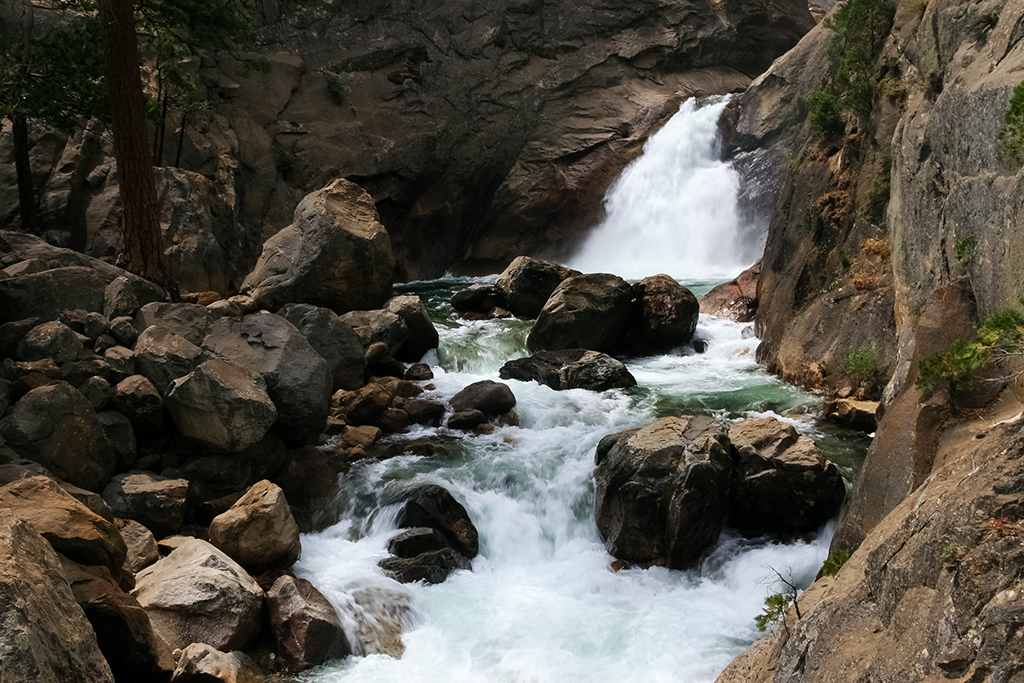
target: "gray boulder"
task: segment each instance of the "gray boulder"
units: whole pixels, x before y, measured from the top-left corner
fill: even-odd
[[[21,275],[16,277],[0,280],[0,322],[16,321],[31,317],[47,321],[56,320],[67,310],[103,311],[104,292],[109,280],[91,268],[80,266],[54,268],[38,273]]]
[[[99,491],[113,474],[115,466],[115,454],[92,405],[83,395],[65,382],[56,383],[32,389],[19,400],[8,415],[0,423],[0,433],[6,441],[6,445],[25,458],[39,463],[61,479],[88,490]]]
[[[633,350],[645,354],[667,352],[691,341],[696,328],[700,310],[698,301],[691,291],[681,285],[668,275],[661,274],[643,279],[633,287],[635,302]]]
[[[372,364],[384,356],[394,356],[409,337],[409,328],[403,319],[395,313],[381,309],[352,311],[341,316],[342,320],[352,328],[359,338],[366,352],[368,364]],[[372,354],[371,347],[382,344],[387,348],[382,353]]]
[[[264,594],[254,579],[232,559],[212,545],[199,539],[187,539],[166,557],[138,573],[132,594],[146,610],[156,631],[172,649],[183,648],[192,643],[203,643],[220,650],[242,650],[252,646],[259,635]]]
[[[500,274],[495,284],[495,288],[502,296],[508,309],[520,317],[537,318],[548,299],[557,287],[567,278],[582,275],[577,271],[566,268],[557,264],[525,256],[520,256],[513,260],[509,266]]]
[[[289,669],[294,672],[302,671],[330,660],[347,656],[351,650],[334,607],[309,581],[285,575],[277,579],[267,594],[271,623],[279,654],[284,658]]]
[[[255,269],[245,280],[241,290],[272,311],[292,301],[331,308],[337,313],[380,308],[390,296],[395,262],[388,233],[379,222],[373,198],[358,186],[340,178],[322,189],[307,195],[295,209],[292,225],[280,231],[266,242]]]
[[[419,297],[406,295],[407,296],[397,296],[388,301],[384,309],[397,315],[406,323],[409,333],[407,338],[393,355],[398,360],[412,363],[417,362],[430,350],[436,348],[439,342],[439,335],[431,320],[428,312]]]
[[[487,416],[496,416],[506,413],[514,408],[516,401],[514,394],[507,385],[491,380],[484,380],[469,385],[457,393],[450,401],[450,405],[456,413],[468,410],[478,410]]]
[[[351,390],[357,389],[365,383],[366,360],[362,342],[352,328],[329,309],[308,304],[288,304],[277,313],[296,327],[306,338],[315,351],[322,356],[327,363],[332,380],[332,390],[346,389]]]
[[[632,318],[632,289],[625,280],[611,274],[593,274],[567,278],[557,287],[544,305],[527,340],[527,346],[532,352],[576,348],[612,353],[622,348],[626,342]]]
[[[118,475],[103,489],[103,498],[117,517],[134,520],[149,528],[158,539],[178,533],[183,523],[187,500],[189,484],[187,480],[160,476],[149,472],[136,471]]]
[[[617,558],[645,565],[661,563],[671,568],[682,569],[692,566],[704,550],[717,542],[725,520],[732,463],[725,429],[711,417],[664,417],[641,429],[630,430],[605,437],[597,447],[595,476],[597,526],[608,551]]]
[[[401,494],[401,503],[395,523],[401,528],[428,527],[437,531],[444,537],[448,544],[466,558],[471,559],[477,555],[479,550],[478,533],[464,507],[443,487],[431,484],[417,486]]]
[[[299,530],[281,487],[266,480],[262,480],[253,485],[230,509],[214,518],[209,527],[209,541],[226,553],[253,574],[261,574],[271,569],[287,569],[299,559],[300,549]]]
[[[197,304],[179,303],[153,302],[143,305],[135,314],[133,320],[134,327],[139,334],[154,325],[158,325],[182,336],[189,342],[197,346],[201,345],[206,336],[213,321],[213,317],[207,308]]]
[[[140,307],[153,302],[161,302],[167,299],[166,293],[154,283],[138,277],[119,276],[111,281],[104,290],[104,294],[102,311],[105,318],[109,320],[124,316],[133,316]]]
[[[19,343],[17,353],[19,359],[23,361],[35,361],[50,357],[57,365],[74,360],[83,349],[83,344],[73,330],[61,322],[57,321],[51,321],[32,328]]]
[[[117,410],[111,410],[97,413],[97,417],[113,449],[118,470],[128,469],[135,462],[137,455],[137,442],[131,421]],[[110,389],[111,397],[114,389]],[[82,385],[84,390],[87,385]]]
[[[117,519],[115,522],[127,549],[126,565],[136,574],[160,559],[158,547],[154,536],[149,529],[137,521],[128,519]]]
[[[202,361],[202,350],[174,331],[159,325],[154,325],[145,329],[139,336],[134,350],[135,354],[137,371],[151,381],[161,395],[165,394],[172,381],[188,374]]]
[[[204,362],[189,374],[173,381],[166,395],[166,406],[179,432],[211,451],[233,453],[241,451],[261,441],[278,417],[278,412],[268,394],[264,380],[259,376],[253,376],[230,363],[215,358]]]
[[[243,319],[222,318],[214,323],[208,336],[203,343],[203,348],[214,356],[261,376],[266,384],[268,395],[279,412],[273,430],[287,441],[298,444],[315,442],[325,427],[330,406],[331,378],[327,362],[316,352],[299,330],[282,317],[265,312],[246,315]]]
[[[514,379],[522,381],[535,381],[557,390],[580,388],[596,391],[603,391],[616,388],[628,388],[636,385],[636,380],[621,362],[603,353],[581,349],[568,349],[560,351],[541,351],[527,358],[515,359],[504,364],[499,371],[501,379]]]

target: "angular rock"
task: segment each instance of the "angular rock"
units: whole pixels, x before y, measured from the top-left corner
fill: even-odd
[[[264,595],[256,581],[228,556],[209,543],[198,539],[188,539],[166,557],[138,573],[132,594],[146,610],[157,633],[174,649],[183,648],[192,643],[203,643],[222,650],[245,649],[252,645],[259,634]]]
[[[879,403],[870,401],[860,401],[848,398],[834,399],[827,405],[824,411],[827,419],[852,429],[857,429],[870,434],[877,430],[877,414],[879,407]]]
[[[388,552],[398,558],[411,558],[423,553],[435,551],[451,547],[448,542],[441,533],[431,527],[419,527],[406,530],[391,539],[388,544]]]
[[[757,285],[761,270],[760,260],[731,281],[718,285],[700,299],[700,312],[722,318],[744,323],[753,321],[758,308]]]
[[[439,335],[431,320],[428,312],[418,296],[398,296],[389,300],[385,306],[386,310],[399,316],[405,323],[409,331],[409,335],[398,350],[392,354],[397,360],[408,362],[418,362],[428,351],[437,347],[439,342]]]
[[[284,657],[289,669],[294,672],[302,671],[330,660],[347,656],[351,651],[334,606],[308,581],[285,575],[277,579],[267,594],[271,622],[279,654]]]
[[[133,324],[139,335],[148,328],[156,324],[183,337],[193,345],[200,346],[208,333],[213,317],[207,308],[196,304],[180,303],[152,302],[144,305],[134,314]]]
[[[117,411],[112,410],[98,413],[97,417],[109,442],[113,449],[117,465],[117,469],[122,470],[130,468],[137,458],[137,443],[133,427],[129,419]]]
[[[290,322],[306,337],[313,349],[327,361],[329,371],[332,378],[332,390],[346,389],[351,390],[357,389],[365,384],[366,359],[363,346],[359,338],[348,324],[343,321],[330,309],[304,304],[288,304],[277,313]]]
[[[411,400],[406,402],[404,409],[413,424],[417,424],[433,426],[440,426],[446,411],[445,405],[437,401],[423,400]]]
[[[367,364],[371,365],[385,356],[394,356],[409,337],[409,329],[403,318],[390,311],[380,309],[376,310],[361,310],[348,312],[341,316],[342,320],[351,327],[360,339],[366,352]],[[383,352],[376,352],[371,354],[371,348],[382,342],[387,349]]]
[[[450,404],[454,411],[459,412],[473,409],[478,410],[486,415],[495,416],[505,413],[512,409],[516,403],[515,395],[507,385],[491,380],[485,380],[469,385],[460,391],[450,400]]]
[[[732,426],[729,435],[736,457],[730,496],[729,523],[740,528],[762,531],[795,532],[813,531],[837,515],[845,495],[845,485],[835,465],[827,460],[811,439],[799,435],[792,426],[772,418],[743,421]]]
[[[475,409],[465,409],[453,413],[448,419],[447,426],[451,429],[463,431],[470,431],[481,425],[485,425],[489,423],[489,417],[479,410]]]
[[[0,281],[0,321],[7,322],[20,320],[34,316],[45,321],[57,320],[63,312],[69,310],[102,311],[104,291],[108,283],[106,278],[91,268],[80,266],[52,268],[40,273],[22,275]]]
[[[454,549],[470,560],[478,554],[478,533],[464,507],[442,486],[428,484],[415,487],[401,494],[401,506],[395,522],[401,528],[429,527],[438,531]]]
[[[189,645],[182,650],[171,680],[175,683],[258,683],[265,678],[262,672],[249,656],[240,651],[223,652],[205,643],[196,642]]]
[[[215,358],[204,362],[189,374],[173,381],[167,393],[165,403],[179,432],[214,452],[236,453],[260,442],[277,419],[278,413],[266,390],[265,381],[259,376],[252,376],[231,363]]]
[[[267,393],[279,412],[273,430],[286,440],[293,443],[307,443],[315,441],[324,429],[330,405],[331,381],[327,363],[312,347],[303,335],[284,318],[265,312],[246,315],[241,319],[222,318],[214,323],[209,334],[203,344],[203,348],[215,356],[260,375],[266,383]]]
[[[695,332],[699,315],[699,303],[691,291],[681,285],[668,275],[661,274],[643,279],[633,287],[635,302],[633,348],[645,354],[667,352],[689,342]]]
[[[388,233],[379,222],[374,202],[370,195],[353,183],[340,178],[322,189],[307,195],[295,209],[292,225],[282,230],[266,242],[255,269],[244,281],[241,290],[271,310],[276,310],[286,303],[297,302],[326,307],[340,314],[353,310],[367,310],[381,307],[390,295],[395,262]]]
[[[431,584],[441,583],[456,569],[471,570],[471,561],[452,548],[445,548],[422,553],[410,558],[394,557],[388,557],[379,561],[378,565],[390,576],[400,583],[409,583],[421,581]]]
[[[349,424],[358,426],[372,424],[391,404],[395,398],[395,393],[379,382],[373,382],[354,392],[346,392],[336,395],[338,406],[337,413],[343,416]]]
[[[226,553],[253,574],[261,574],[272,569],[287,569],[299,559],[300,551],[299,530],[281,488],[267,480],[262,480],[251,487],[229,510],[213,519],[209,529],[210,542]]]
[[[129,348],[134,345],[138,337],[139,333],[134,326],[132,317],[126,316],[121,316],[111,321],[109,332],[116,342],[121,345]],[[102,353],[98,349],[96,353]]]
[[[139,336],[134,350],[135,354],[137,371],[152,382],[161,395],[165,394],[171,382],[192,372],[202,360],[202,350],[171,330],[156,324],[145,329]]]
[[[107,482],[115,469],[115,454],[92,406],[84,396],[68,384],[59,382],[51,385],[32,389],[17,402],[7,417],[0,421],[0,433],[10,447],[23,457],[39,463],[63,480],[89,490],[97,491]]]
[[[662,563],[671,568],[682,569],[691,566],[705,549],[717,542],[727,512],[729,483],[732,465],[725,429],[711,417],[664,417],[641,429],[627,431],[605,437],[597,448],[595,473],[597,526],[609,552],[619,559],[642,564]]]
[[[115,522],[120,534],[126,545],[127,551],[126,563],[133,572],[137,573],[160,559],[159,552],[155,538],[151,531],[141,523],[128,519],[117,519]]]
[[[116,384],[136,374],[135,359],[134,353],[129,349],[122,346],[116,345],[103,350],[103,358],[107,363],[111,373],[110,380]]]
[[[110,322],[103,314],[96,312],[89,312],[86,316],[83,332],[90,340],[94,340],[103,334],[108,333],[110,326]]]
[[[135,429],[145,435],[150,435],[159,431],[163,428],[164,420],[164,408],[161,394],[150,380],[141,375],[133,375],[126,378],[117,384],[112,402],[113,407],[130,420]]]
[[[145,279],[134,277],[120,276],[111,281],[104,290],[102,311],[104,316],[109,320],[124,316],[133,316],[140,307],[153,302],[161,302],[167,300],[167,295],[159,286]]]
[[[608,274],[594,274],[570,277],[557,286],[539,314],[535,325],[527,338],[527,346],[532,351],[580,348],[610,353],[622,348],[627,339],[632,317],[632,290],[629,284],[617,276]]]
[[[51,321],[32,328],[19,343],[17,352],[19,360],[28,361],[34,361],[49,358],[59,364],[74,360],[84,348],[74,331],[60,321]]]
[[[426,381],[434,378],[433,372],[429,365],[422,363],[415,363],[408,368],[404,374],[403,378],[410,381]]]
[[[64,363],[60,369],[60,378],[81,391],[84,384],[90,380],[100,380],[106,383],[111,374],[109,364],[103,359],[98,356]]]
[[[520,317],[537,318],[548,299],[557,287],[567,278],[582,275],[577,271],[566,268],[557,264],[525,256],[519,256],[499,275],[494,288],[504,297],[507,308]]]
[[[504,297],[495,285],[475,284],[467,288],[456,292],[452,295],[450,303],[455,310],[461,313],[473,312],[478,313],[486,313],[497,307],[508,307]]]
[[[621,362],[603,353],[581,349],[568,349],[559,351],[541,351],[527,358],[515,359],[504,364],[499,371],[501,379],[514,379],[522,381],[536,381],[557,390],[580,388],[595,391],[603,391],[616,388],[628,388],[636,385],[636,380]]]
[[[159,538],[177,533],[182,528],[187,500],[189,484],[187,480],[160,476],[149,472],[136,471],[118,475],[103,489],[103,497],[116,516],[137,521],[152,531],[155,536]]]
[[[30,523],[20,519],[8,510],[0,508],[0,615],[0,659],[3,663],[3,679],[13,681],[73,681],[85,683],[113,683],[114,679],[109,666],[99,649],[95,633],[78,604],[65,577],[57,555]]]
[[[91,511],[67,492],[53,479],[43,476],[34,476],[14,481],[0,488],[0,507],[9,508],[20,518],[32,523],[33,527],[61,554],[83,564],[104,566],[116,576],[120,575],[127,551],[125,544],[113,523]]]

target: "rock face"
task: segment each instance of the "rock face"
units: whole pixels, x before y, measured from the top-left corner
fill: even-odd
[[[581,275],[578,271],[572,270],[551,262],[520,255],[499,276],[493,288],[502,296],[502,304],[518,316],[526,318],[534,318],[538,317],[546,302],[559,284],[569,277]]]
[[[351,651],[336,612],[328,600],[307,581],[289,576],[283,576],[275,581],[267,596],[270,612],[270,620],[274,630],[279,652],[285,659],[291,671],[302,671],[330,660],[347,656]]]
[[[625,344],[632,317],[632,291],[630,285],[617,276],[608,274],[595,274],[570,277],[558,285],[545,304],[526,342],[531,351],[582,348],[609,353],[617,351]]]
[[[229,510],[213,519],[209,531],[210,542],[226,553],[253,574],[260,574],[271,569],[286,569],[298,560],[300,553],[299,530],[281,488],[265,479],[253,485]]]
[[[642,279],[634,288],[635,305],[633,347],[644,353],[666,352],[683,345],[691,340],[696,329],[699,312],[699,305],[694,294],[667,275],[661,274]]]
[[[722,318],[744,323],[753,321],[758,308],[757,285],[761,271],[761,261],[759,261],[732,280],[715,287],[700,299],[700,312]]]
[[[293,224],[267,241],[255,269],[245,280],[241,290],[268,309],[276,310],[286,303],[306,303],[329,308],[340,314],[348,311],[380,308],[389,297],[395,263],[387,231],[380,225],[372,197],[353,183],[340,179],[306,197],[295,210]]]
[[[173,648],[183,648],[191,643],[204,643],[221,650],[245,649],[253,644],[260,630],[260,616],[264,595],[258,584],[241,567],[225,554],[205,541],[190,538],[165,558],[145,569],[136,576],[136,587],[131,593],[147,611],[157,633]]]
[[[835,465],[827,460],[811,439],[798,435],[795,428],[772,417],[741,422],[730,427],[729,435],[736,457],[730,494],[729,524],[745,529],[782,532],[804,532],[816,529],[837,515],[845,495],[845,485]]]
[[[603,353],[581,349],[569,349],[561,351],[541,351],[527,358],[515,359],[504,364],[499,371],[501,379],[514,379],[522,381],[536,381],[557,390],[580,388],[596,391],[603,391],[615,388],[628,388],[636,385],[636,380],[621,362]]]
[[[595,477],[597,526],[609,552],[617,558],[642,564],[660,564],[679,569],[692,565],[704,550],[718,540],[726,516],[729,481],[732,467],[727,436],[723,427],[709,417],[670,417],[661,419],[641,429],[622,432],[604,438],[597,448]]]

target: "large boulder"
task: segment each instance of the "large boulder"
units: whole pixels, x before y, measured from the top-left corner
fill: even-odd
[[[280,231],[266,242],[255,269],[244,281],[241,290],[270,310],[276,310],[286,303],[297,302],[326,307],[340,314],[348,311],[380,308],[390,296],[395,262],[388,233],[379,222],[373,198],[358,186],[340,178],[322,189],[307,195],[295,209],[292,225]]]
[[[202,350],[174,331],[159,325],[147,327],[139,336],[134,349],[136,361],[136,368],[139,373],[151,381],[160,393],[164,394],[173,380],[189,374],[202,360]]]
[[[0,423],[0,434],[6,441],[6,445],[25,458],[39,463],[61,479],[91,491],[99,491],[113,474],[115,466],[115,454],[91,403],[68,383],[57,382],[33,389],[24,395]]]
[[[570,277],[559,284],[544,305],[527,340],[527,345],[531,352],[580,348],[612,353],[622,348],[626,342],[632,318],[632,289],[624,279],[609,274],[593,274]]]
[[[667,352],[689,342],[695,332],[699,315],[699,303],[691,291],[681,285],[668,275],[660,274],[643,279],[633,287],[635,303],[633,348],[642,353],[652,353]]]
[[[113,407],[130,420],[133,426],[140,435],[151,435],[162,430],[164,423],[164,407],[161,393],[152,382],[141,374],[134,374],[120,381],[115,388],[112,400]]]
[[[716,286],[700,299],[700,312],[722,318],[744,323],[753,321],[758,309],[757,285],[761,270],[760,260],[731,281]]]
[[[526,318],[537,318],[548,299],[561,282],[570,277],[581,275],[578,271],[566,268],[557,264],[525,256],[519,256],[500,274],[494,285],[496,291],[502,295],[506,307],[518,316]]]
[[[299,530],[281,488],[267,480],[262,480],[252,486],[230,509],[214,518],[209,527],[209,541],[257,576],[271,569],[287,569],[299,559],[300,549]]]
[[[245,316],[241,319],[222,318],[214,323],[202,347],[216,357],[260,375],[266,383],[268,395],[279,412],[273,430],[287,441],[295,443],[310,443],[317,439],[325,427],[330,406],[331,378],[327,362],[317,353],[299,330],[282,317],[262,311]]]
[[[72,329],[60,321],[51,321],[32,328],[19,343],[17,351],[18,358],[23,361],[35,361],[49,358],[59,365],[74,360],[83,349],[83,344]]]
[[[541,351],[529,357],[511,360],[503,365],[499,371],[501,379],[514,379],[522,381],[536,381],[553,389],[560,390],[579,388],[597,391],[635,386],[637,382],[623,363],[603,353],[581,349],[568,349],[559,351]]]
[[[158,538],[175,534],[179,532],[183,523],[188,499],[189,482],[184,479],[166,477],[143,471],[123,473],[113,478],[103,491],[103,498],[117,517],[134,520],[145,526]]]
[[[359,337],[347,323],[342,320],[330,309],[309,304],[287,304],[277,314],[286,319],[302,333],[316,352],[322,356],[327,363],[332,380],[332,390],[354,390],[364,385],[366,365],[364,347]]]
[[[498,291],[495,285],[485,284],[474,284],[465,289],[457,291],[452,295],[450,302],[452,307],[460,313],[473,313],[486,314],[496,307],[507,307],[504,296]]]
[[[119,317],[134,315],[140,307],[153,302],[165,301],[168,295],[157,285],[147,280],[134,276],[122,275],[113,279],[104,290],[104,301],[102,310],[104,317],[111,321]]]
[[[173,381],[166,395],[165,403],[179,432],[211,451],[233,453],[240,452],[260,442],[277,419],[278,411],[268,395],[265,383],[261,376],[254,376],[228,362],[215,358],[204,362],[189,374]]]
[[[597,447],[595,476],[597,526],[609,552],[617,558],[642,564],[663,564],[671,568],[682,569],[693,565],[705,549],[716,543],[724,523],[728,506],[729,477],[733,468],[725,428],[709,416],[662,418],[643,428],[606,436]]]
[[[109,280],[91,268],[80,266],[70,266],[50,269],[39,273],[27,274],[0,280],[0,322],[8,322],[33,317],[46,321],[57,320],[65,310],[103,311],[104,293]]]
[[[507,385],[491,380],[485,380],[468,385],[453,396],[450,403],[456,413],[469,410],[477,410],[485,415],[494,416],[506,413],[514,408],[516,401],[514,394]]]
[[[763,418],[738,423],[730,428],[729,435],[736,456],[731,487],[729,521],[734,526],[758,531],[801,532],[814,530],[837,515],[845,495],[845,485],[836,465],[827,460],[812,440],[798,434],[795,428],[774,418]]]
[[[264,594],[255,580],[232,559],[212,545],[199,539],[188,539],[165,558],[138,573],[132,594],[146,610],[157,633],[174,649],[183,648],[192,643],[205,643],[219,650],[245,649],[253,644],[259,635]]]
[[[454,549],[469,560],[477,555],[479,550],[478,533],[464,507],[443,487],[431,483],[417,486],[401,494],[400,508],[395,523],[401,528],[429,527],[438,531]]]
[[[316,666],[329,660],[347,656],[351,651],[338,616],[333,606],[309,581],[285,575],[277,579],[267,594],[270,616],[279,655],[284,658],[289,669],[296,672]]]
[[[20,519],[10,511],[0,507],[0,615],[0,659],[3,669],[0,675],[4,681],[73,681],[85,683],[114,683],[113,675],[98,646],[95,632],[77,602],[65,577],[57,554],[28,521]]]
[[[157,325],[185,338],[189,343],[200,346],[208,333],[209,328],[216,316],[212,315],[209,309],[198,304],[180,303],[152,302],[144,305],[134,314],[133,323],[136,330],[140,334],[153,325]]]
[[[428,311],[418,296],[405,295],[392,298],[386,303],[385,310],[398,315],[405,323],[409,331],[409,335],[394,355],[396,359],[407,362],[418,362],[426,352],[437,347],[439,342],[439,335],[430,318]]]
[[[352,328],[359,338],[364,348],[367,352],[367,359],[369,363],[375,362],[380,357],[374,357],[369,348],[382,343],[386,348],[382,355],[394,356],[409,337],[409,329],[403,318],[393,312],[382,309],[370,310],[351,311],[341,316],[342,320]]]

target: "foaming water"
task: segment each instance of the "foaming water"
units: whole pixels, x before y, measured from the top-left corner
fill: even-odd
[[[346,629],[361,654],[302,675],[302,681],[540,683],[574,681],[708,683],[758,635],[752,618],[761,612],[766,595],[779,591],[771,567],[806,585],[824,561],[831,530],[786,546],[768,538],[746,538],[728,531],[693,571],[658,568],[613,571],[594,522],[593,458],[597,442],[607,434],[643,425],[662,414],[703,413],[730,420],[769,410],[803,420],[818,406],[815,399],[766,375],[753,361],[754,339],[744,337],[745,326],[701,316],[697,334],[710,345],[706,354],[657,356],[628,363],[642,386],[628,391],[556,391],[532,382],[506,381],[515,393],[520,424],[488,435],[459,438],[445,455],[407,456],[357,464],[340,479],[347,510],[338,524],[320,533],[303,535],[303,554],[295,572],[315,583],[344,615]],[[440,585],[397,584],[376,567],[396,529],[391,495],[415,482],[444,485],[467,509],[480,534],[480,551],[471,571],[458,571]],[[506,359],[524,354],[525,325],[520,321],[465,322],[453,320],[443,306],[434,306],[442,338],[436,355],[432,397],[447,399],[473,381],[495,378]],[[401,659],[381,654],[394,644],[396,626],[403,628]],[[425,436],[454,436],[444,428],[395,437],[396,441]]]
[[[629,165],[608,192],[605,199],[606,220],[595,228],[569,265],[584,272],[610,272],[629,279],[638,279],[658,273],[666,273],[680,280],[706,278],[729,279],[753,263],[763,244],[763,236],[751,233],[741,223],[739,206],[740,186],[739,175],[731,165],[720,160],[720,147],[717,124],[727,100],[718,99],[701,106],[692,98],[683,103],[678,113],[646,143],[643,154]]]

